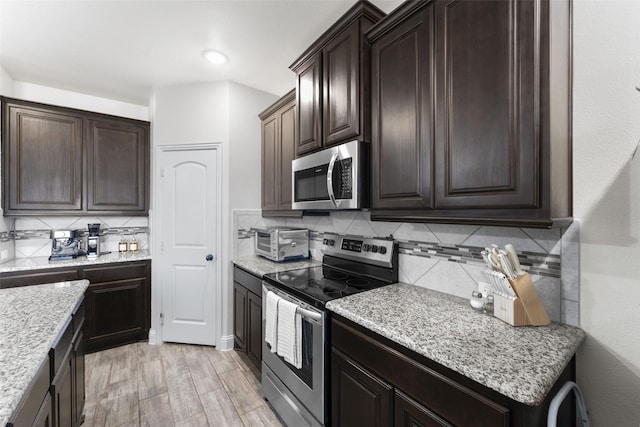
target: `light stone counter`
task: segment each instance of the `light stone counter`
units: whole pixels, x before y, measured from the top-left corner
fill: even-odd
[[[67,260],[61,260],[49,261],[48,257],[17,258],[0,264],[0,273],[4,273],[20,271],[58,268],[61,267],[74,267],[87,265],[104,264],[123,262],[139,261],[144,260],[150,260],[151,256],[149,250],[141,250],[143,251],[121,254],[117,252],[101,255],[96,258],[88,258],[85,256],[81,256],[75,259]]]
[[[58,335],[75,309],[80,303],[89,284],[87,280],[20,287],[0,290],[0,426],[5,426],[20,402]]]
[[[319,260],[311,259],[300,261],[282,262],[280,263],[274,262],[262,257],[253,255],[253,256],[238,257],[233,259],[234,264],[260,277],[266,274],[310,267],[320,266],[322,264]]]
[[[513,327],[495,317],[474,311],[471,307],[468,300],[411,285],[399,283],[342,298],[328,302],[326,308],[471,379],[516,401],[529,405],[539,406],[586,336],[582,329],[557,323],[542,327]]]

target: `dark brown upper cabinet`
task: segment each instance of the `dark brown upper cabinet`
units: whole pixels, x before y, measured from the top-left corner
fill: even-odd
[[[435,0],[428,2],[407,2],[366,34],[371,47],[372,175],[372,219],[409,221],[487,224],[514,226],[549,227],[555,219],[572,216],[571,185],[569,10],[568,1],[489,1]]]
[[[87,210],[94,211],[146,211],[146,197],[148,161],[149,139],[146,128],[137,124],[124,123],[116,120],[88,120],[87,136]]]
[[[359,1],[348,11],[290,66],[297,76],[297,102],[298,108],[296,142],[296,157],[329,146],[352,140],[367,140],[370,116],[368,99],[369,75],[369,60],[368,51],[364,42],[364,33],[386,14],[367,1]]]
[[[82,158],[83,125],[82,118],[67,112],[50,110],[18,104],[12,104],[2,99],[2,121],[3,193],[4,213],[23,211],[69,211],[78,212],[82,210]]]
[[[147,215],[149,195],[149,123],[141,121],[2,97],[2,141],[3,215]]]
[[[296,93],[295,88],[273,104],[259,115],[262,122],[262,212],[263,216],[301,216],[303,211],[292,211],[292,161],[295,155],[296,121]]]

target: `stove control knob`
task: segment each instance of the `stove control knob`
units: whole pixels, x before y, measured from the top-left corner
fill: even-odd
[[[387,250],[388,249],[384,246],[380,246],[379,249],[379,253],[383,255],[386,254]]]
[[[335,242],[333,239],[328,239],[328,245],[330,246],[334,246]]]
[[[377,245],[372,245],[371,251],[374,253],[377,253],[379,248]]]
[[[365,252],[369,252],[371,249],[371,245],[367,244],[364,244],[363,247],[363,251]]]
[[[326,239],[323,239],[323,244],[326,245],[328,244],[328,239],[324,238]]]

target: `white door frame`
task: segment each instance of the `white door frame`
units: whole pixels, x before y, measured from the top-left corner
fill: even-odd
[[[223,187],[222,182],[223,176],[222,171],[223,143],[196,143],[194,144],[180,144],[160,145],[156,147],[154,167],[154,196],[153,207],[159,208],[161,185],[160,187],[161,161],[164,153],[175,151],[216,150],[218,154],[216,158],[216,202],[217,210],[214,214],[217,240],[215,244],[214,251],[216,267],[214,276],[215,332],[215,342],[218,343],[222,334],[222,272],[223,268],[222,261],[222,217],[223,213],[222,204],[223,196],[222,191]],[[155,262],[152,261],[152,288],[151,329],[149,335],[149,344],[159,344],[163,342],[160,314],[162,310],[163,294],[163,278],[160,263],[162,255],[160,232],[163,222],[163,217],[161,209],[152,209],[152,228],[151,232],[152,246]]]

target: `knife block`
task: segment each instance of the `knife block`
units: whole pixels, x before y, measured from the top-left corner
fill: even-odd
[[[526,273],[509,281],[517,296],[517,299],[511,299],[498,294],[494,294],[494,315],[512,326],[543,326],[549,324],[550,320],[529,275]]]

